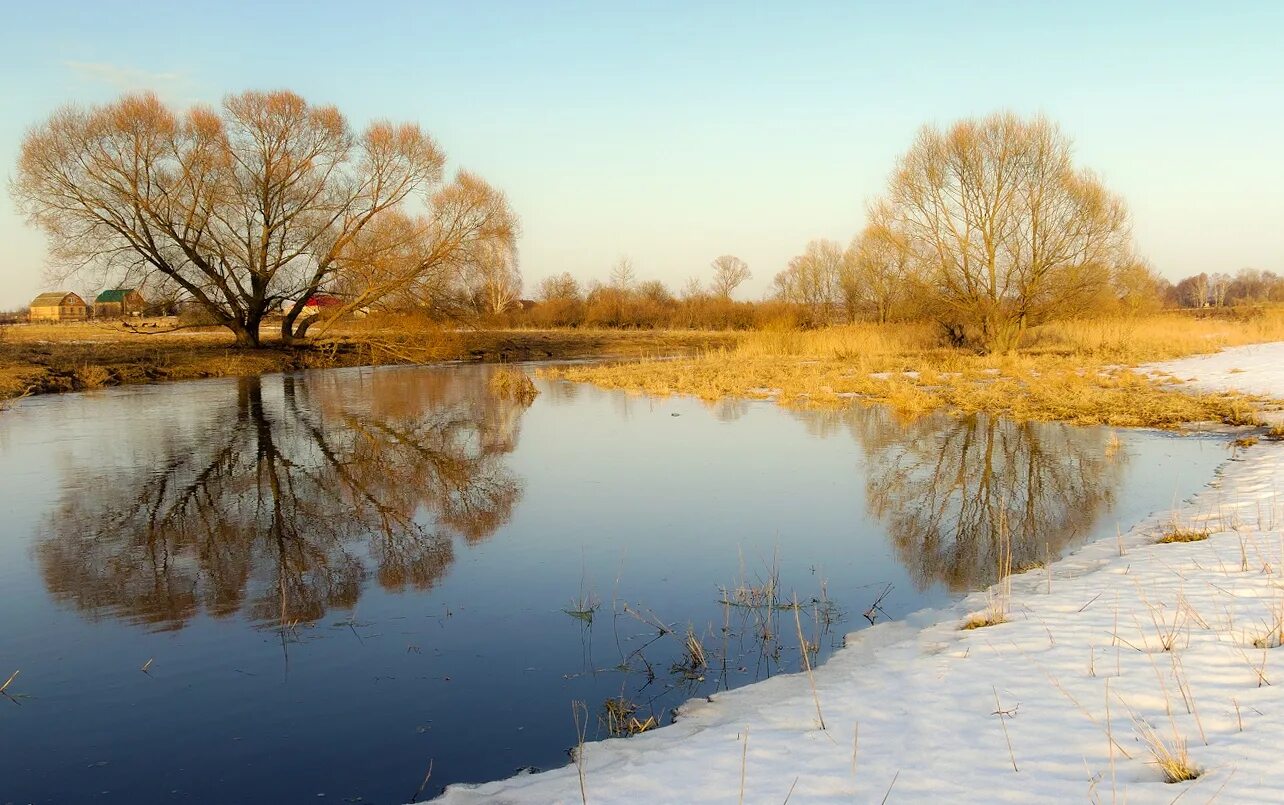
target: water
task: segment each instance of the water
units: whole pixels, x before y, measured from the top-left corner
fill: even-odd
[[[533,406],[499,399],[488,390],[489,367],[349,369],[119,389],[25,400],[0,418],[0,680],[21,669],[0,700],[0,802],[158,802],[409,802],[432,765],[424,797],[452,782],[496,780],[521,768],[562,766],[575,739],[572,702],[584,702],[590,739],[622,727],[667,723],[681,701],[800,667],[799,625],[820,662],[853,630],[951,599],[994,579],[1001,533],[1012,535],[1015,566],[1041,561],[1087,539],[1106,537],[1203,486],[1227,454],[1224,440],[988,419],[934,416],[906,424],[878,406],[833,412],[792,412],[769,403],[656,400],[543,379]],[[691,661],[687,635],[698,639],[706,664]]]

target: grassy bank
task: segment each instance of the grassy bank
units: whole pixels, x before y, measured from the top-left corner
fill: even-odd
[[[695,357],[670,361],[633,361],[550,369],[550,375],[654,394],[690,394],[710,400],[727,396],[774,397],[790,405],[837,405],[850,403],[852,397],[887,403],[908,417],[940,408],[997,413],[1030,420],[1059,420],[1081,424],[1168,427],[1201,420],[1251,425],[1262,402],[1242,395],[1183,393],[1180,378],[1151,379],[1129,369],[1137,364],[1215,351],[1223,347],[1284,339],[1284,311],[1275,310],[1244,320],[1206,319],[1175,315],[1058,323],[1033,330],[1016,354],[988,355],[941,347],[937,333],[928,325],[858,325],[821,330],[748,333],[735,344],[708,350]]]
[[[304,348],[286,348],[268,341],[261,349],[236,349],[228,332],[219,329],[150,333],[129,332],[114,324],[24,325],[0,328],[0,400],[36,394],[76,391],[123,384],[257,374],[307,368],[451,361],[505,361],[618,357],[627,358],[679,354],[731,343],[733,337],[722,333],[576,330],[546,331],[458,331],[412,326],[400,321],[351,324]]]

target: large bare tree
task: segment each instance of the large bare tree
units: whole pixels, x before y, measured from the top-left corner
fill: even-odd
[[[375,122],[356,135],[336,107],[311,104],[289,91],[231,94],[218,109],[202,106],[176,112],[150,93],[127,95],[102,107],[64,107],[25,136],[12,191],[21,209],[49,235],[55,261],[67,274],[87,271],[114,282],[174,285],[235,334],[238,344],[258,346],[261,320],[272,310],[284,309],[280,333],[287,343],[296,338],[305,301],[318,291],[356,286],[367,305],[462,260],[486,232],[505,228],[510,239],[516,228],[477,223],[476,211],[503,198],[471,175],[443,183],[444,153],[418,125]],[[389,260],[401,273],[396,278],[342,277],[344,270],[371,267],[361,257],[371,253],[417,255],[419,261]]]
[[[1015,348],[1026,327],[1054,317],[1079,313],[1102,295],[1114,266],[1130,258],[1128,217],[1123,201],[1109,192],[1095,175],[1072,165],[1070,140],[1055,125],[1042,117],[1022,119],[1009,112],[960,121],[945,131],[926,126],[892,175],[887,202],[896,228],[905,235],[919,262],[932,309],[944,324],[972,329],[986,350],[1005,352]]]

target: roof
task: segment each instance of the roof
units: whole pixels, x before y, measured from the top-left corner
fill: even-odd
[[[123,303],[128,295],[134,292],[135,289],[129,288],[124,288],[120,289],[110,289],[102,291],[95,299],[95,303]]]
[[[49,307],[60,306],[67,297],[75,297],[71,304],[85,304],[78,296],[71,292],[65,291],[40,293],[30,304],[31,307]]]
[[[337,307],[343,304],[342,300],[330,295],[322,293],[316,293],[309,297],[304,304],[305,307]]]

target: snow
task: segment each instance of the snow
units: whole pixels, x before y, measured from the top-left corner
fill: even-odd
[[[1179,360],[1143,366],[1140,370],[1152,373],[1164,372],[1186,382],[1183,387],[1194,390],[1218,392],[1233,391],[1279,398],[1284,395],[1284,346],[1279,342],[1230,348],[1214,354],[1197,356]]]
[[[813,676],[826,729],[820,730],[811,686],[805,674],[786,675],[685,705],[677,723],[636,737],[589,743],[584,750],[583,783],[589,802],[758,802],[828,803],[937,801],[985,803],[1076,800],[1140,803],[1184,801],[1284,802],[1278,775],[1278,747],[1284,745],[1284,650],[1253,646],[1284,618],[1284,444],[1265,442],[1237,452],[1203,491],[1178,509],[1153,516],[1115,539],[1088,545],[1048,567],[1012,577],[1007,622],[967,632],[958,628],[970,613],[985,609],[991,592],[977,592],[950,608],[926,611],[855,633]],[[1242,390],[1284,398],[1284,344],[1270,344],[1148,368],[1198,379],[1192,387]],[[442,797],[444,803],[578,803],[582,800],[580,770],[574,765],[473,787],[451,786]],[[1181,737],[1201,775],[1192,782],[1167,784],[1139,736],[1142,723],[1171,743]],[[1174,525],[1213,531],[1206,541],[1156,545],[1157,536]]]

